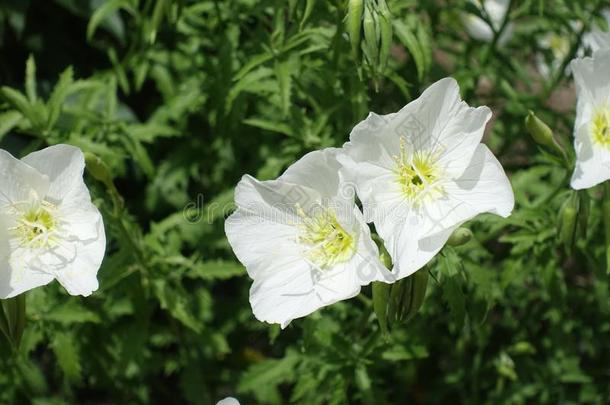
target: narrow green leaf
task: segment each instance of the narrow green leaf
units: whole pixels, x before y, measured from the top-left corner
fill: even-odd
[[[97,8],[91,17],[87,26],[87,33],[86,31],[87,40],[90,41],[95,33],[99,25],[107,18],[114,13],[120,9],[124,9],[131,13],[131,14],[135,14],[135,12],[131,6],[129,0],[110,0],[102,3],[98,10]]]
[[[394,31],[401,42],[408,50],[412,57],[415,63],[418,74],[418,79],[422,80],[426,67],[425,57],[417,38],[406,24],[402,20],[395,19],[393,21]]]
[[[34,58],[31,54],[27,60],[26,64],[25,87],[27,97],[30,103],[35,103],[37,99],[36,82],[36,67]]]

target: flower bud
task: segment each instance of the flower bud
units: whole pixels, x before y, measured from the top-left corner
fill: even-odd
[[[558,222],[558,236],[561,243],[563,243],[565,249],[568,253],[572,252],[574,244],[578,238],[586,236],[588,213],[588,207],[589,203],[586,191],[579,192],[571,190],[569,195],[560,208]]]
[[[393,35],[393,30],[391,20],[391,14],[385,0],[378,0],[379,10],[379,26],[381,42],[380,41],[379,60],[379,69],[382,73],[386,68],[389,57]]]
[[[376,21],[378,17],[370,2],[367,2],[364,11],[363,23],[365,52],[371,67],[376,68],[378,65],[379,50],[378,37],[378,32],[377,28],[378,22]]]
[[[525,126],[529,133],[536,143],[549,149],[565,159],[566,155],[564,149],[558,144],[553,135],[553,132],[550,127],[536,116],[531,109],[525,119]]]
[[[465,244],[471,240],[473,236],[472,232],[466,228],[460,227],[455,230],[449,238],[447,242],[448,246],[460,246]]]
[[[373,309],[377,317],[381,330],[385,335],[388,331],[387,320],[387,314],[389,297],[390,295],[391,285],[383,282],[376,281],[372,283],[372,289]]]
[[[94,154],[89,152],[84,152],[86,167],[89,173],[97,180],[105,184],[112,183],[112,178],[108,167],[99,157]]]
[[[388,323],[392,324],[403,323],[408,321],[416,314],[423,303],[427,287],[428,279],[428,273],[426,269],[422,269],[409,276],[398,281],[392,284],[389,298],[387,314]]]
[[[358,61],[360,54],[360,47],[361,35],[362,19],[364,8],[363,0],[349,0],[348,5],[348,9],[346,19],[346,28],[352,50],[354,56]]]

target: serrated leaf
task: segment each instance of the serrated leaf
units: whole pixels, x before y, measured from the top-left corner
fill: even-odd
[[[284,382],[291,380],[294,373],[294,369],[298,361],[298,356],[292,352],[288,352],[282,359],[270,359],[254,365],[250,366],[246,372],[242,374],[242,377],[236,391],[243,393],[250,393],[261,403],[281,403],[280,396],[278,390],[278,385]]]
[[[55,332],[52,338],[51,346],[56,357],[57,361],[65,376],[69,381],[74,382],[81,380],[81,372],[80,357],[78,351],[78,343],[74,337],[74,335],[68,332]]]
[[[41,315],[42,319],[66,325],[78,323],[100,323],[101,319],[97,313],[83,306],[77,300],[73,299],[64,302],[59,305],[52,308],[45,314]]]
[[[155,280],[153,290],[160,304],[161,308],[169,312],[173,318],[179,321],[185,326],[197,333],[201,331],[202,323],[194,317],[190,310],[189,306],[188,295],[183,289],[175,285],[171,285],[163,280]]]
[[[72,67],[69,67],[63,71],[47,103],[48,112],[47,128],[50,128],[54,125],[58,118],[66,98],[70,93],[73,82],[73,71]]]
[[[0,142],[2,138],[16,126],[17,126],[23,117],[21,113],[17,111],[8,111],[0,114]]]

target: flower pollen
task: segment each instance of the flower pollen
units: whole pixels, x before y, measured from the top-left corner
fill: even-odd
[[[55,241],[59,225],[57,218],[57,210],[56,206],[49,202],[44,200],[39,202],[26,201],[13,204],[12,209],[17,224],[10,229],[20,242],[21,246],[36,249],[52,247]]]
[[[438,181],[439,178],[437,169],[431,156],[421,153],[413,153],[410,157],[407,152],[405,139],[400,137],[400,155],[394,157],[397,164],[396,171],[398,178],[398,182],[407,199],[413,202],[429,191],[441,191]]]
[[[296,209],[298,214],[302,219],[300,226],[302,233],[298,238],[298,242],[307,246],[306,254],[308,259],[324,270],[333,266],[338,263],[344,262],[350,259],[355,252],[356,243],[354,237],[347,232],[337,220],[335,213],[330,209],[326,208],[310,216],[305,213],[301,207],[297,204]]]

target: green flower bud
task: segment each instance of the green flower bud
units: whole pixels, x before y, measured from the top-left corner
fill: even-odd
[[[388,331],[387,320],[387,315],[388,305],[390,294],[391,286],[392,285],[377,281],[372,283],[372,287],[373,309],[377,317],[380,327],[381,331],[386,335]]]
[[[417,313],[424,301],[428,280],[428,272],[425,268],[416,272],[410,276],[402,279],[392,284],[390,294],[388,305],[387,319],[390,324],[401,323],[409,321]]]
[[[472,232],[466,228],[461,227],[456,229],[449,238],[447,242],[448,246],[460,246],[465,244],[471,240],[473,236]]]
[[[379,55],[379,69],[382,73],[386,68],[390,53],[393,35],[393,30],[391,20],[391,14],[385,0],[378,0],[379,10],[379,25],[381,41]]]
[[[553,132],[549,126],[541,120],[530,110],[525,119],[525,126],[529,133],[536,143],[549,149],[563,158],[566,159],[566,154],[564,149],[558,144],[553,135]]]
[[[360,47],[361,35],[362,19],[364,8],[363,0],[349,0],[348,5],[348,9],[346,19],[346,28],[354,56],[358,61],[360,54]]]
[[[107,185],[107,184],[112,183],[112,178],[108,167],[99,157],[94,154],[89,152],[85,152],[84,155],[85,159],[86,167],[89,173],[97,180]]]
[[[364,11],[363,25],[365,44],[365,52],[371,67],[375,68],[378,66],[379,48],[379,40],[377,27],[378,23],[376,20],[378,17],[370,2],[367,2]]]
[[[561,243],[563,243],[565,249],[568,253],[572,252],[574,244],[578,238],[583,238],[586,236],[588,217],[588,210],[589,200],[586,191],[576,191],[572,190],[569,195],[560,208],[558,222],[558,236]]]

